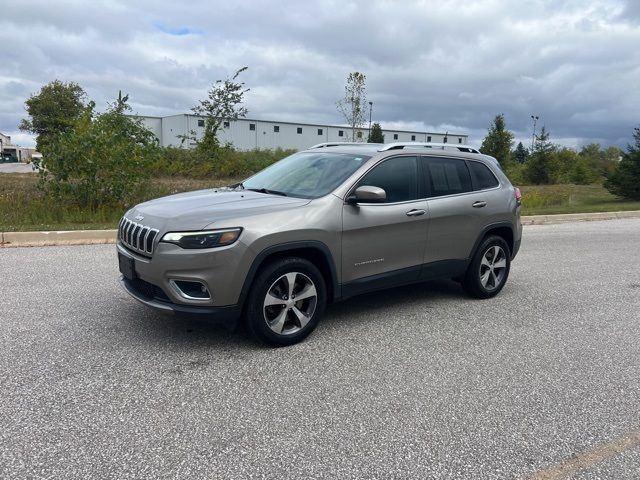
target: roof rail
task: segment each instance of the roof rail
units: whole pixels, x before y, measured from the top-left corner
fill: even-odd
[[[321,143],[309,147],[309,149],[313,149],[329,147],[338,146],[354,146],[377,145],[384,145],[380,143],[353,142],[325,142]]]
[[[457,150],[463,152],[480,154],[480,151],[474,148],[464,145],[444,143],[420,142],[397,142],[386,144],[377,151],[384,151],[408,148],[420,148],[443,149],[441,150],[448,149]]]

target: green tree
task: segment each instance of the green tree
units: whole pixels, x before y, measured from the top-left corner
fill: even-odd
[[[545,184],[550,183],[553,158],[553,154],[555,150],[555,146],[549,140],[550,134],[543,125],[540,133],[535,140],[533,151],[526,164],[526,177],[529,182],[535,184]]]
[[[507,167],[509,162],[514,136],[511,132],[506,129],[506,123],[503,114],[497,114],[489,127],[488,132],[481,145],[480,150],[485,154],[495,157],[499,162],[503,169]]]
[[[72,129],[85,108],[86,93],[78,83],[55,80],[43,86],[38,94],[31,95],[25,102],[25,108],[30,118],[21,120],[19,129],[37,135],[36,147],[40,152],[45,152],[47,147],[55,137]]]
[[[640,127],[634,129],[634,135],[635,144],[628,146],[627,151],[623,154],[622,158],[614,171],[604,183],[605,188],[615,195],[632,200],[640,200]]]
[[[529,155],[528,151],[520,141],[512,155],[515,162],[521,164],[525,163],[526,162]]]
[[[371,130],[368,139],[368,143],[384,143],[384,136],[381,127],[379,123],[376,122],[372,124]]]
[[[598,173],[583,156],[579,155],[575,150],[568,148],[559,148],[551,154],[551,161],[549,166],[551,181],[554,183],[567,183],[584,185],[594,182],[598,177]]]
[[[606,177],[613,172],[621,157],[623,152],[617,147],[610,147],[603,151],[598,143],[591,143],[582,148],[579,155],[585,160],[593,171],[600,177]]]
[[[149,163],[156,159],[160,151],[154,134],[145,128],[141,121],[126,114],[131,110],[127,103],[129,97],[119,94],[118,99],[103,114],[94,114],[94,102],[90,102],[72,128],[58,136],[47,148],[47,153],[39,167],[42,187],[49,193],[56,197],[71,201],[79,206],[95,208],[102,205],[117,205],[126,206],[135,197],[148,174],[147,169]]]
[[[182,137],[183,142],[187,140],[196,142],[196,155],[208,157],[215,156],[220,145],[218,137],[218,132],[224,129],[225,122],[229,122],[246,117],[248,109],[241,105],[245,94],[251,89],[245,88],[245,83],[237,81],[239,75],[249,68],[245,66],[236,71],[232,77],[224,80],[217,80],[209,90],[207,98],[199,101],[199,105],[192,108],[194,114],[205,117],[204,134],[199,140],[193,130],[187,135]]]
[[[364,125],[366,118],[366,107],[367,103],[366,94],[366,75],[359,72],[353,72],[348,75],[345,90],[344,97],[337,102],[337,109],[343,116],[346,122],[351,127],[351,142],[357,141],[357,130]]]

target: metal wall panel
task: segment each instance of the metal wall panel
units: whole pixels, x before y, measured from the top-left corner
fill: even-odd
[[[219,138],[222,143],[232,143],[238,150],[267,149],[274,149],[278,148],[302,150],[319,143],[328,142],[351,142],[351,129],[347,127],[326,125],[243,119],[229,122],[229,127],[219,130]],[[199,125],[199,121],[205,118],[187,114],[163,117],[140,117],[147,126],[160,140],[161,146],[184,146],[188,148],[195,146],[195,142],[190,141],[183,144],[177,136],[195,132],[197,139],[201,138],[205,128]],[[442,142],[444,138],[444,133],[416,132],[393,130],[382,130],[386,143],[412,141],[412,136],[419,142],[432,142]],[[451,134],[448,138],[448,143],[459,144],[458,139],[462,139],[461,144],[466,144],[468,136]],[[362,128],[360,138],[356,137],[356,141],[366,141],[368,134],[368,128]],[[279,127],[279,131],[275,131],[274,126]],[[250,125],[256,125],[253,130]],[[394,134],[399,137],[394,140]],[[341,130],[343,135],[338,135]],[[300,127],[302,132],[298,133]]]

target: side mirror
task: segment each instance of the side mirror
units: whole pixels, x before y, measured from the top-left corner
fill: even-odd
[[[382,203],[386,201],[386,193],[384,189],[378,187],[372,186],[360,186],[347,198],[347,202],[352,204],[361,203]]]

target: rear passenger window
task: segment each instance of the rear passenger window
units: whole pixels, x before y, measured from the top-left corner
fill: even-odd
[[[469,165],[474,182],[475,190],[480,190],[493,188],[498,186],[499,183],[495,176],[490,170],[487,166],[479,162],[471,161],[470,160]]]
[[[375,186],[385,190],[387,198],[387,203],[415,200],[418,196],[417,191],[417,157],[397,157],[385,161],[375,167],[363,177],[357,186]]]
[[[433,158],[424,158],[424,168],[425,178],[427,189],[430,197],[435,197],[463,193],[472,191],[472,186],[470,174],[465,161],[457,159]]]

